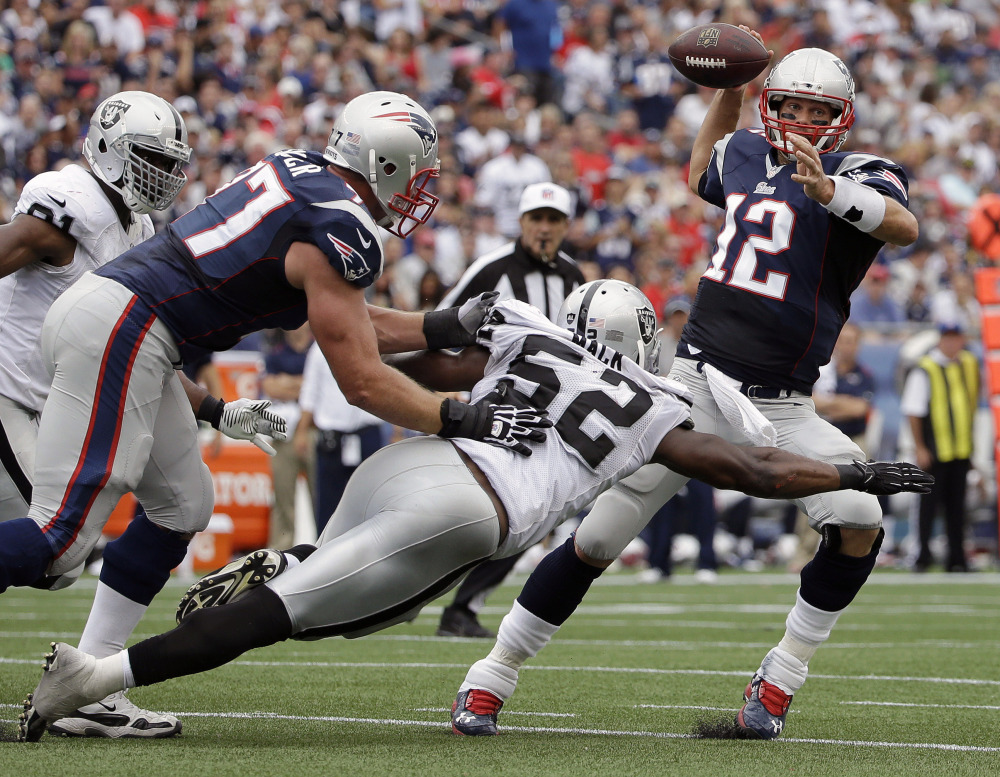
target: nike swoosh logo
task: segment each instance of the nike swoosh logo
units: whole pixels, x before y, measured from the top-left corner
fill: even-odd
[[[363,245],[367,250],[371,245],[371,240],[366,240],[363,235],[357,227],[356,230]]]
[[[66,207],[66,200],[61,200],[50,194],[48,195],[50,199],[61,207]]]
[[[108,705],[103,702],[98,702],[99,705],[105,709],[110,712],[114,712],[118,706],[116,704],[112,704]]]

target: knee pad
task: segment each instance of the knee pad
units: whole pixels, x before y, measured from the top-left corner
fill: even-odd
[[[172,570],[178,566],[184,558],[188,549],[189,537],[153,524],[141,509],[121,536],[107,545],[104,551],[104,561],[100,576],[101,582],[131,600],[147,606],[168,580]]]
[[[870,553],[863,557],[851,557],[838,552],[841,541],[839,526],[823,526],[823,539],[815,556],[800,572],[800,594],[803,600],[816,608],[829,612],[838,612],[844,609],[851,603],[866,581],[874,567],[885,532],[880,529]]]

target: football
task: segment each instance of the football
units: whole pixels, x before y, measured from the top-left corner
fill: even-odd
[[[668,48],[668,55],[676,70],[696,84],[717,89],[734,87],[748,83],[761,73],[769,62],[769,54],[765,47],[752,35],[736,26],[723,23],[696,26],[682,33]]]

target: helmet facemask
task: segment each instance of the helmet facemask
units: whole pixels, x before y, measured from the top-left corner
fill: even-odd
[[[760,114],[768,142],[778,150],[790,156],[795,150],[787,140],[786,133],[799,134],[810,142],[820,154],[839,150],[855,120],[853,103],[855,92],[853,77],[841,60],[823,49],[810,48],[794,51],[777,63],[766,78],[759,105]],[[780,117],[780,107],[785,98],[790,97],[818,101],[831,105],[834,119],[826,126],[790,121]]]
[[[192,151],[187,142],[187,130],[179,113],[166,100],[146,92],[129,91],[115,94],[102,102],[95,111],[83,146],[83,153],[94,174],[105,183],[118,191],[129,209],[140,214],[168,208],[180,192],[187,180],[181,168],[189,161]]]
[[[188,179],[181,169],[190,156],[191,150],[174,147],[168,149],[168,153],[163,153],[155,139],[138,136],[122,136],[111,144],[112,149],[125,160],[121,181],[122,193],[126,205],[135,212],[144,213],[168,208],[180,192]],[[177,142],[168,139],[168,146]]]

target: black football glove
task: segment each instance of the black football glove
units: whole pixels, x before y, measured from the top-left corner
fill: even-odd
[[[467,301],[462,306],[424,313],[423,330],[429,350],[438,350],[448,348],[475,345],[477,332],[487,318],[491,307],[500,294],[496,290],[481,294]]]
[[[463,437],[506,448],[525,456],[531,456],[532,450],[521,441],[543,442],[545,438],[543,429],[553,426],[545,411],[532,408],[523,409],[510,405],[495,404],[487,397],[474,404],[466,404],[450,399],[443,400],[441,407],[442,428],[438,435],[447,438]]]
[[[890,495],[902,492],[929,493],[934,483],[934,477],[915,466],[905,462],[880,462],[874,461],[862,462],[857,460],[848,465],[835,465],[841,476],[841,487],[878,495]]]

